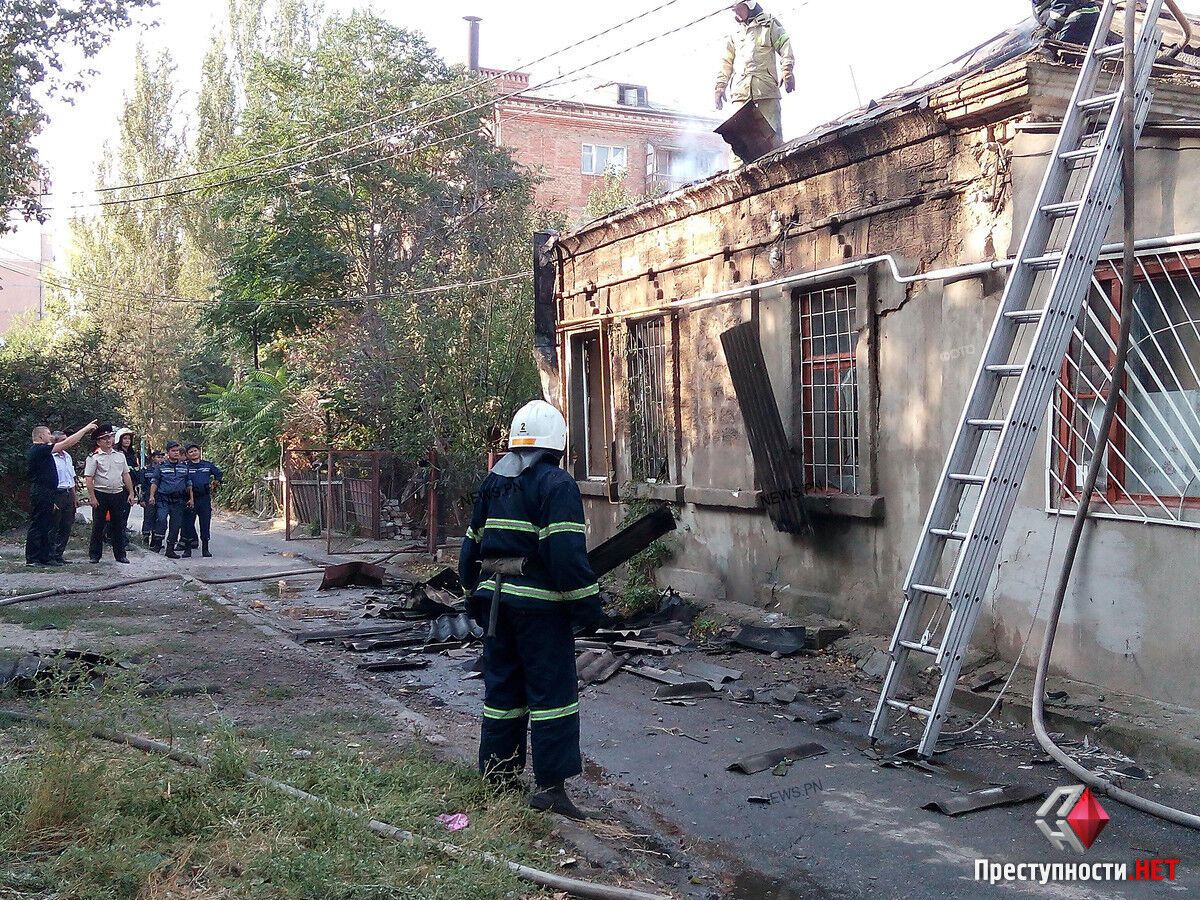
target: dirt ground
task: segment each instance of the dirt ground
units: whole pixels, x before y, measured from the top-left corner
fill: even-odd
[[[743,671],[733,690],[683,706],[653,701],[654,683],[627,672],[581,691],[581,713],[588,770],[575,792],[603,817],[582,827],[561,821],[555,835],[580,863],[574,875],[663,887],[678,897],[717,898],[988,896],[996,890],[971,879],[974,860],[1067,860],[1038,834],[1029,804],[991,809],[952,819],[923,808],[928,802],[1002,783],[1020,783],[1046,791],[1070,778],[1045,761],[1023,722],[1001,719],[969,732],[931,767],[887,767],[865,738],[878,680],[861,670],[871,643],[853,635],[824,654],[779,659],[737,648],[713,653],[690,647],[656,664],[673,666],[694,658]],[[356,623],[376,592],[366,589],[317,592],[318,575],[302,575],[219,587],[168,581],[0,608],[0,648],[9,653],[68,646],[118,652],[142,659],[162,685],[183,694],[170,700],[179,715],[200,723],[227,720],[244,729],[268,728],[290,734],[297,750],[319,743],[400,749],[416,739],[455,759],[472,761],[476,750],[482,683],[469,672],[475,650],[430,654],[428,669],[367,674],[356,668],[366,657],[331,643],[297,643],[294,633]],[[0,597],[64,584],[95,588],[119,579],[170,571],[220,577],[298,569],[326,560],[320,541],[284,542],[278,529],[226,514],[218,520],[213,559],[170,560],[136,549],[133,566],[89,565],[80,549],[69,550],[66,571],[26,571],[15,543],[0,547]],[[1105,802],[1113,820],[1088,858],[1126,861],[1155,854],[1183,859],[1178,879],[1169,885],[1104,885],[1104,896],[1148,896],[1151,890],[1200,888],[1200,842],[1195,834]],[[818,743],[822,752],[773,772],[745,775],[727,770],[731,762],[752,752],[804,742]],[[1146,777],[1132,788],[1192,810],[1200,794],[1194,779],[1148,764]],[[1007,885],[1006,892],[1078,900],[1097,895],[1089,884]],[[389,559],[389,572],[427,576],[437,569],[426,558],[413,555]],[[1127,764],[1076,732],[1077,750],[1097,767]],[[960,710],[946,731],[970,726],[981,710]],[[919,734],[911,722],[899,722],[895,736],[900,743]],[[734,619],[736,609],[706,613],[716,622]]]

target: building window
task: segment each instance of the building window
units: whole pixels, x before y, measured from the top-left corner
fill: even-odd
[[[619,147],[588,144],[582,144],[582,170],[583,174],[600,175],[625,171],[627,167],[627,151],[625,147]]]
[[[643,107],[647,105],[647,87],[638,85],[623,85],[618,85],[618,101],[620,105],[635,107]]]
[[[627,327],[627,342],[625,355],[631,477],[634,482],[665,483],[669,481],[669,429],[666,399],[666,332],[664,318],[658,317],[629,323]]]
[[[802,293],[798,296],[799,362],[801,381],[800,438],[807,490],[814,492],[859,493],[859,424],[856,304],[856,285],[846,284]]]
[[[1130,354],[1120,401],[1098,482],[1099,512],[1142,520],[1195,521],[1200,492],[1200,251],[1169,251],[1140,255],[1132,292],[1121,283],[1118,260],[1101,262],[1060,376],[1051,437],[1051,482],[1059,508],[1075,507],[1098,441],[1098,424],[1111,389],[1110,381],[1123,303],[1133,302],[1133,317]]]
[[[722,155],[718,152],[698,149],[686,150],[680,148],[656,146],[647,143],[646,153],[647,157],[646,170],[648,187],[657,188],[662,192],[672,191],[687,184],[707,177],[718,171],[721,166]]]
[[[570,385],[570,443],[568,463],[576,479],[607,478],[610,466],[607,439],[609,406],[606,400],[604,360],[599,331],[571,336],[569,345]]]

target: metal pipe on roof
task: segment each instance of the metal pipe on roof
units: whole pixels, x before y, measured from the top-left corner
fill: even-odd
[[[884,254],[757,283],[749,283],[717,292],[698,295],[655,306],[563,321],[559,323],[559,328],[573,328],[606,320],[610,321],[651,315],[674,310],[698,308],[748,296],[752,293],[777,288],[790,287],[860,271],[872,265],[886,264],[894,281],[900,284],[910,284],[934,281],[957,281],[1011,267],[1016,260],[1008,258],[933,270],[906,276],[901,274],[897,260],[893,254]],[[1200,232],[1179,235],[1162,236],[1135,241],[1134,248],[1139,251],[1151,250],[1191,243],[1200,243]],[[1124,243],[1114,243],[1102,246],[1101,255],[1115,254],[1123,251]]]
[[[476,16],[465,16],[464,20],[469,23],[468,67],[471,72],[478,73],[480,69],[480,23],[482,19]]]

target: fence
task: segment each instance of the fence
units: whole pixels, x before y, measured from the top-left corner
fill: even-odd
[[[385,553],[398,550],[423,550],[431,554],[448,538],[461,534],[467,525],[463,498],[447,496],[447,480],[440,471],[437,450],[432,450],[420,461],[405,460],[391,451],[329,448],[298,448],[283,451],[283,506],[286,540],[324,540],[329,554]]]

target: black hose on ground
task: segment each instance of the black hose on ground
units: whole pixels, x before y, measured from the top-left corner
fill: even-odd
[[[245,777],[285,795],[360,823],[370,831],[393,840],[422,845],[453,856],[478,859],[493,865],[502,866],[523,880],[588,900],[669,900],[666,896],[578,880],[520,864],[488,852],[472,850],[412,833],[345,807],[340,807],[325,799],[264,775],[247,770]],[[209,767],[210,760],[202,756],[185,752],[159,741],[97,727],[90,732],[93,737],[119,744],[150,754],[163,756],[183,765],[203,769]],[[35,715],[0,709],[0,718],[45,727],[51,724]]]
[[[1044,718],[1046,681],[1057,628],[1100,472],[1104,464],[1109,434],[1120,399],[1129,351],[1134,302],[1133,289],[1136,263],[1134,249],[1134,157],[1136,146],[1134,128],[1134,47],[1136,24],[1136,3],[1127,3],[1125,10],[1124,39],[1124,89],[1122,135],[1122,166],[1124,249],[1121,278],[1123,286],[1119,338],[1109,390],[1097,435],[1097,441],[1068,543],[1038,662],[1034,684],[1032,720],[1036,738],[1043,749],[1062,766],[1091,788],[1127,806],[1174,823],[1200,830],[1200,816],[1143,798],[1122,789],[1087,769],[1067,755],[1050,737]],[[1155,27],[1148,22],[1143,27]]]

